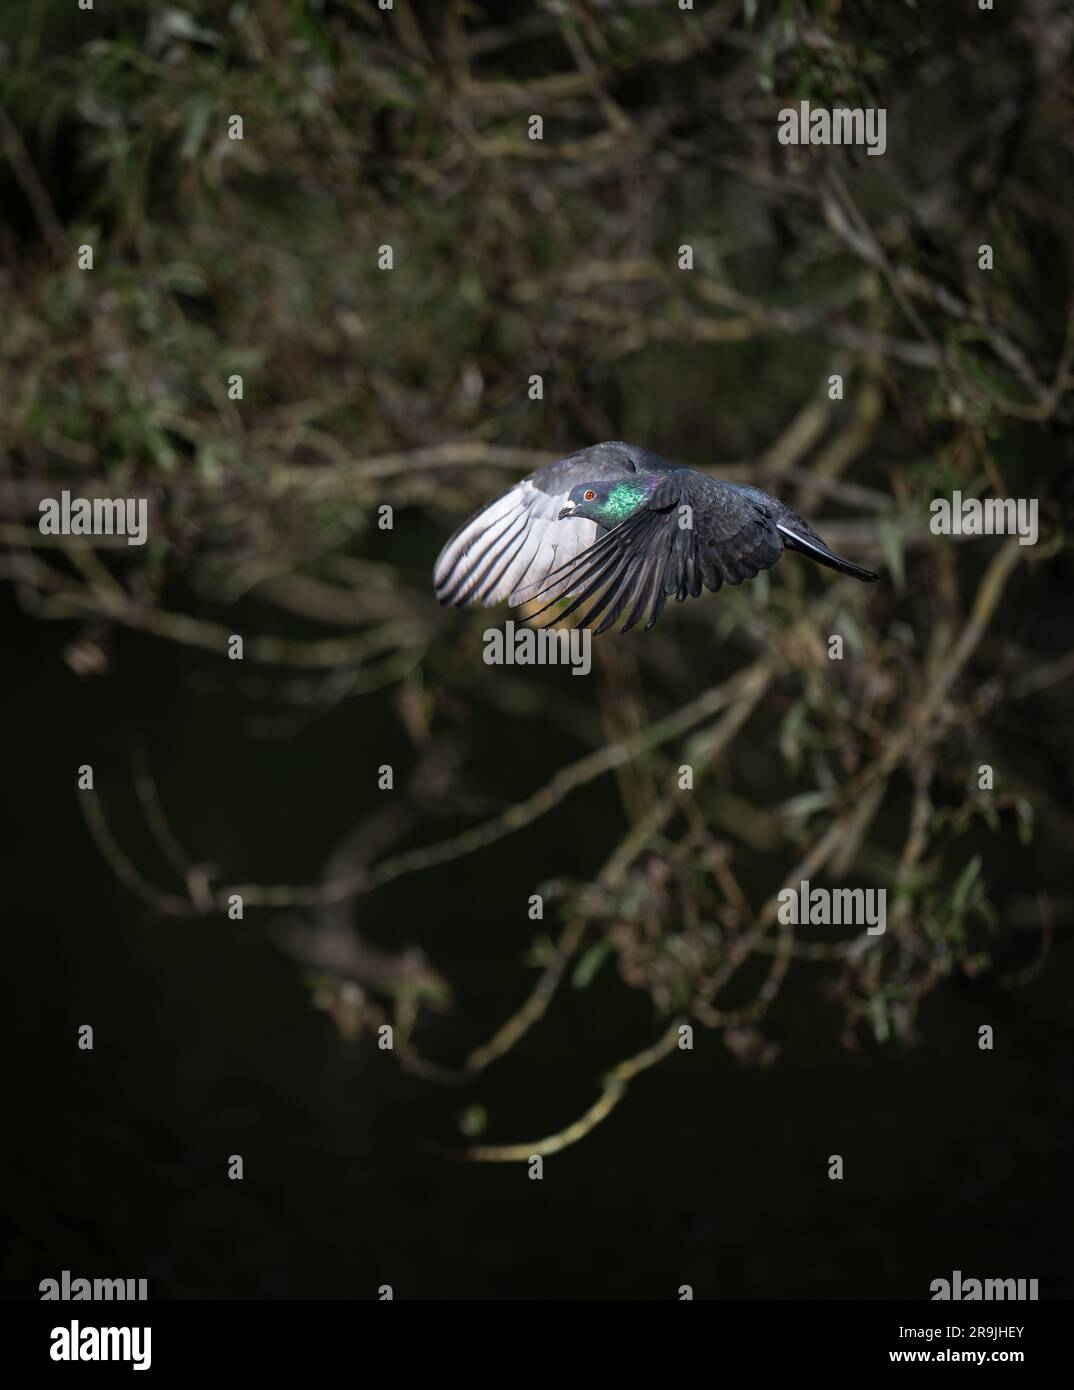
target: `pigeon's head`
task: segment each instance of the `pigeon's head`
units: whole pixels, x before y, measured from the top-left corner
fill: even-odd
[[[567,503],[559,513],[559,519],[570,518],[589,519],[606,528],[615,527],[628,518],[643,505],[651,488],[660,479],[638,476],[626,479],[595,481],[577,486],[568,494]]]

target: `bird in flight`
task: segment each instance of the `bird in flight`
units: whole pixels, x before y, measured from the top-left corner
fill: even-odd
[[[528,476],[466,521],[445,545],[434,566],[434,588],[441,605],[491,606],[505,601],[513,607],[544,599],[534,619],[564,598],[573,600],[554,620],[563,619],[588,604],[576,623],[602,633],[624,619],[624,633],[645,617],[647,629],[656,622],[670,596],[680,601],[753,577],[774,565],[786,548],[839,572],[870,583],[879,576],[836,555],[791,507],[757,488],[715,479],[628,443],[606,442],[583,449]]]

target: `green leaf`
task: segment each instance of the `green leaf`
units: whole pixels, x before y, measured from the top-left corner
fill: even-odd
[[[903,541],[901,529],[891,522],[882,520],[879,524],[879,532],[883,554],[897,592],[902,592],[905,587],[905,565]]]
[[[213,114],[213,103],[207,97],[199,96],[191,104],[187,114],[186,127],[180,149],[180,158],[185,161],[193,160],[199,155]]]
[[[779,743],[781,755],[792,771],[796,771],[800,763],[802,748],[802,734],[806,725],[809,709],[807,701],[802,697],[794,701],[782,723],[779,736]]]
[[[551,937],[545,933],[541,933],[532,940],[529,948],[524,957],[524,964],[529,967],[543,969],[552,963],[558,954],[558,947]]]
[[[952,911],[956,918],[962,918],[971,891],[979,875],[982,861],[979,854],[974,856],[966,866],[957,880],[951,900]]]
[[[460,1116],[458,1121],[460,1132],[468,1138],[472,1139],[482,1135],[487,1125],[488,1116],[486,1109],[483,1105],[475,1103],[467,1108]]]
[[[780,808],[780,812],[785,818],[804,820],[816,812],[829,806],[832,800],[833,792],[829,790],[814,790],[793,797],[784,802]]]
[[[868,1002],[868,1009],[869,1019],[875,1036],[878,1042],[883,1043],[890,1037],[890,1028],[887,1001],[882,992],[872,996]]]
[[[575,989],[584,989],[590,984],[606,958],[613,951],[613,946],[606,937],[591,946],[578,961],[572,976],[572,983]]]

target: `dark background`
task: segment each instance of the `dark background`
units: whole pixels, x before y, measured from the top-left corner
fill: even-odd
[[[300,866],[349,815],[368,726],[339,713],[312,733],[276,746],[250,745],[235,706],[184,692],[184,654],[139,639],[122,643],[120,680],[89,688],[59,667],[59,638],[7,611],[5,634],[17,680],[7,683],[11,825],[4,1002],[7,1098],[5,1291],[31,1297],[41,1277],[148,1276],[150,1297],[373,1297],[384,1282],[399,1296],[672,1298],[684,1282],[700,1297],[924,1298],[935,1277],[1038,1277],[1042,1297],[1070,1297],[1072,965],[1066,946],[1026,988],[1004,993],[987,980],[948,983],[925,1004],[921,1048],[842,1052],[810,966],[792,980],[769,1022],[785,1053],[771,1070],[740,1067],[711,1035],[637,1085],[630,1099],[581,1145],[547,1162],[543,1182],[530,1182],[523,1167],[465,1166],[424,1151],[429,1141],[449,1142],[464,1098],[402,1076],[371,1044],[344,1046],[326,1017],[312,1011],[295,969],[254,921],[159,922],[116,883],[85,835],[71,771],[82,760],[121,773],[131,732],[145,734],[173,810],[216,849]],[[438,869],[387,892],[370,925],[425,940],[446,974],[465,979],[468,1026],[442,1026],[471,1036],[522,993],[519,961],[529,922],[504,910],[517,864],[571,861],[571,836],[549,825],[525,846],[485,851],[471,868]],[[587,1072],[613,1062],[646,1030],[646,1006],[600,977],[587,992],[564,991],[552,1023],[516,1051],[507,1079],[490,1072],[481,1094],[511,1136],[545,1134],[593,1099]],[[1027,965],[1037,946],[1022,933],[999,951],[1006,966]],[[995,1052],[978,1052],[976,1028],[986,1020],[996,1029]],[[575,814],[590,824],[608,808],[596,793]],[[225,1179],[228,1154],[244,1155],[244,1181]],[[94,1052],[76,1050],[77,1027],[94,1024]],[[828,1181],[829,1154],[844,1155],[846,1179]],[[231,789],[239,777],[245,792],[237,815]]]

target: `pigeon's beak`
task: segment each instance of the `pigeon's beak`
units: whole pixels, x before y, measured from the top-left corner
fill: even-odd
[[[575,509],[575,504],[571,503],[559,511],[558,518],[561,520],[572,515]]]

